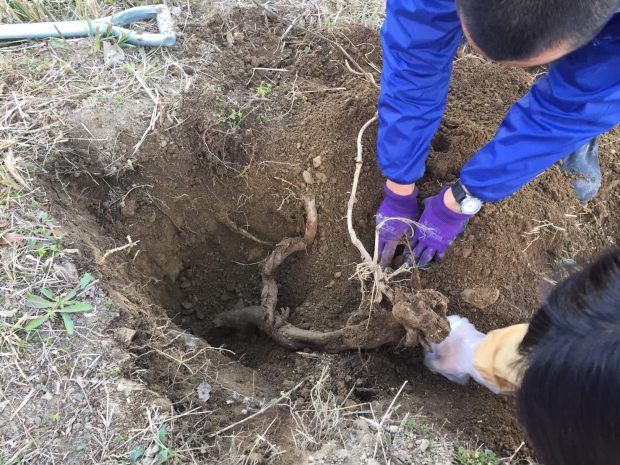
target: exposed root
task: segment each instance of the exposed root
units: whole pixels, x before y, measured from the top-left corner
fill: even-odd
[[[422,290],[413,295],[398,294],[394,311],[380,310],[372,313],[370,320],[333,331],[325,332],[301,329],[287,322],[285,316],[276,315],[275,324],[271,324],[263,318],[263,309],[258,306],[248,307],[227,311],[217,316],[214,320],[215,325],[221,327],[244,327],[251,326],[259,328],[279,344],[293,350],[309,347],[319,351],[334,353],[349,350],[372,349],[384,346],[396,346],[413,347],[421,344],[427,346],[426,341],[438,343],[449,335],[449,326],[445,320],[448,299],[435,290]]]
[[[278,287],[274,277],[276,270],[287,257],[293,253],[304,250],[313,243],[317,232],[317,215],[315,199],[313,196],[307,195],[303,197],[306,213],[306,227],[304,236],[301,238],[286,238],[279,242],[268,258],[262,263],[260,271],[263,282],[263,288],[261,294],[261,307],[264,318],[268,324],[272,326],[276,324],[276,310],[278,291]]]
[[[288,315],[276,311],[278,287],[274,277],[276,271],[286,258],[294,252],[304,250],[313,243],[317,230],[317,216],[314,198],[307,195],[304,199],[307,218],[305,234],[302,238],[286,238],[279,243],[261,266],[261,275],[263,280],[262,301],[260,306],[250,306],[221,313],[214,320],[215,325],[221,327],[242,327],[251,326],[259,328],[282,346],[295,350],[307,347],[326,352],[338,352],[356,349],[371,349],[386,345],[396,346],[400,345],[409,346],[426,345],[426,341],[439,342],[449,334],[449,328],[446,318],[447,300],[441,293],[431,290],[423,290],[413,294],[397,292],[393,294],[393,311],[381,310],[373,312],[368,321],[354,325],[350,325],[335,331],[325,332],[301,329],[287,322]]]
[[[263,245],[273,245],[273,243],[260,239],[248,231],[238,226],[230,219],[226,213],[217,211],[215,214],[216,220],[228,227],[232,231],[239,234],[248,239]]]

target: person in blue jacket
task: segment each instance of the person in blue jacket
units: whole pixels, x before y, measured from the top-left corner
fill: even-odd
[[[586,202],[597,193],[601,180],[596,137],[620,123],[620,13],[620,1],[612,0],[387,0],[386,18],[381,30],[383,61],[380,96],[378,105],[379,125],[377,145],[378,163],[386,178],[385,197],[377,213],[378,248],[381,266],[390,266],[398,243],[407,236],[418,267],[440,258],[485,202],[499,201],[511,195],[559,160],[564,160],[562,170],[579,173],[573,184],[580,201]],[[419,214],[416,183],[423,175],[431,141],[438,127],[445,108],[453,60],[464,34],[475,50],[484,57],[512,66],[528,67],[550,64],[549,71],[534,84],[528,93],[511,108],[493,139],[463,166],[459,180],[425,201],[423,214]],[[411,220],[419,224],[412,229]]]

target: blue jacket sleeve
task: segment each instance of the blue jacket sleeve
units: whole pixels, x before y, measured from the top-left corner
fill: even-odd
[[[416,182],[424,173],[424,167],[432,139],[438,127],[444,112],[454,57],[463,33],[456,11],[455,0],[387,0],[386,18],[381,30],[383,57],[380,98],[378,106],[379,122],[377,145],[378,162],[383,174],[389,179],[402,185]]]
[[[480,150],[462,169],[461,180],[472,194],[486,201],[498,201],[512,194],[553,164],[571,153],[596,136],[612,128],[620,122],[620,16],[616,16],[593,42],[554,63],[547,74],[538,80],[527,95],[514,105],[499,128],[495,138]]]

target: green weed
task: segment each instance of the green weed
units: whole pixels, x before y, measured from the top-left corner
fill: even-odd
[[[235,129],[235,130],[240,128],[239,123],[243,117],[243,113],[239,110],[233,110],[230,114],[226,115],[218,115],[220,121],[223,122],[228,123],[231,129]]]
[[[263,98],[273,92],[273,89],[271,84],[265,84],[262,80],[260,84],[257,88],[256,91],[257,96]]]
[[[141,445],[137,445],[139,446],[134,447],[130,453],[129,458],[129,465],[135,465],[143,456],[145,452],[145,447]]]
[[[256,121],[260,123],[266,121],[267,119],[267,114],[264,112],[260,112],[262,113],[258,113],[256,117]]]
[[[222,93],[223,91],[221,86],[220,85],[216,85],[214,88],[214,99],[216,103],[220,103],[222,100]]]
[[[60,245],[62,240],[62,236],[58,236],[55,232],[46,227],[38,227],[33,232],[37,237],[31,238],[28,242],[28,249],[41,258],[56,257],[60,251]]]
[[[168,432],[166,425],[162,425],[159,429],[157,435],[156,440],[160,450],[155,458],[154,465],[162,465],[167,464],[170,459],[174,456],[174,452],[169,448],[167,446],[168,440],[167,436]]]
[[[495,452],[489,449],[477,450],[473,451],[459,446],[454,453],[454,459],[458,465],[499,465],[500,461]]]
[[[33,294],[29,294],[26,299],[26,303],[29,307],[46,310],[46,313],[29,322],[24,328],[27,331],[35,330],[47,321],[53,322],[58,315],[62,317],[67,333],[71,336],[74,332],[74,325],[72,317],[73,313],[87,312],[93,309],[91,303],[80,302],[73,300],[79,291],[84,289],[93,279],[91,275],[86,273],[80,280],[77,286],[57,296],[51,291],[44,288],[40,290],[40,295]]]
[[[120,377],[122,374],[122,369],[119,367],[115,367],[111,369],[104,372],[104,376],[111,379]]]

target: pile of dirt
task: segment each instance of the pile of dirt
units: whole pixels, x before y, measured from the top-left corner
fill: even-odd
[[[291,380],[319,370],[316,358],[287,351],[256,331],[242,333],[213,327],[214,316],[228,309],[259,304],[261,283],[257,267],[280,238],[304,234],[303,193],[315,194],[320,226],[316,242],[306,251],[290,257],[278,272],[279,307],[289,307],[291,323],[306,329],[331,330],[341,328],[361,304],[360,284],[353,276],[360,256],[348,239],[345,216],[354,167],[355,141],[360,127],[376,112],[377,91],[364,77],[348,71],[340,52],[326,41],[294,29],[255,10],[240,10],[231,16],[188,27],[198,45],[184,52],[198,61],[207,43],[217,50],[195,73],[196,87],[185,96],[183,107],[175,110],[179,124],[166,120],[156,135],[145,140],[134,164],[135,170],[99,183],[84,175],[73,178],[68,188],[76,202],[70,206],[61,192],[58,198],[62,208],[79,213],[74,221],[88,234],[98,228],[96,242],[100,249],[124,243],[127,235],[140,240],[138,254],[112,256],[102,270],[116,287],[146,294],[152,302],[164,308],[175,323],[214,344],[232,349],[242,362],[273,382],[273,391],[291,386]],[[553,167],[510,199],[486,206],[441,263],[412,275],[413,289],[435,289],[450,298],[449,312],[467,316],[483,331],[527,320],[539,303],[539,283],[553,280],[556,273],[613,245],[620,227],[620,218],[610,214],[620,203],[613,181],[620,169],[611,159],[613,134],[605,137],[601,149],[605,187],[589,206],[581,206],[572,194],[569,178]],[[346,374],[333,383],[334,392],[344,397],[351,391],[353,400],[388,399],[405,378],[411,380],[401,401],[401,408],[424,413],[451,431],[462,431],[467,439],[481,440],[501,453],[512,453],[523,438],[509,402],[473,385],[456,386],[425,371],[419,349],[396,354],[381,350],[329,356],[334,372]],[[423,198],[438,192],[442,186],[455,180],[463,163],[490,138],[511,104],[527,91],[533,80],[530,73],[489,63],[470,55],[460,55],[456,62],[446,114],[429,156],[427,174],[419,184]],[[365,159],[355,211],[355,228],[369,250],[374,240],[374,214],[381,200],[383,178],[375,163],[376,127],[371,127],[364,137]],[[378,32],[357,27],[334,35],[369,73],[381,67]],[[239,233],[240,228],[262,240],[262,244]],[[493,297],[481,303],[481,292]],[[168,380],[158,379],[163,390]]]

